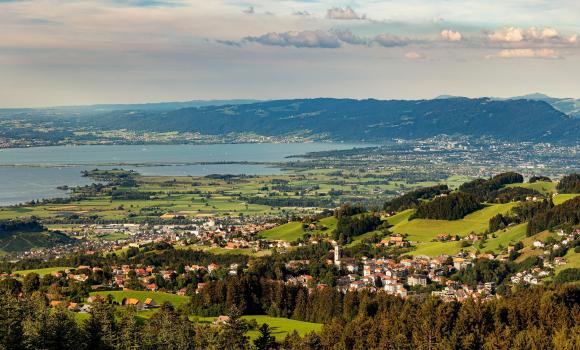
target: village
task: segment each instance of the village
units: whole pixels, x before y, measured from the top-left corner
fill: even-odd
[[[499,297],[496,293],[496,284],[492,282],[472,284],[464,283],[452,278],[453,273],[473,267],[476,261],[483,259],[505,261],[509,258],[505,255],[481,254],[464,252],[454,255],[404,257],[400,259],[363,257],[359,259],[342,256],[341,247],[333,241],[333,249],[328,252],[330,258],[326,260],[326,265],[334,267],[337,272],[333,286],[321,282],[309,274],[301,273],[310,264],[310,260],[290,260],[285,265],[287,273],[283,283],[303,286],[311,292],[316,289],[335,288],[343,293],[355,291],[382,292],[404,298],[429,294],[436,296],[447,302],[463,302],[469,299],[484,301],[492,300]],[[171,293],[181,296],[190,296],[203,290],[212,279],[243,274],[247,266],[237,263],[223,265],[211,263],[206,265],[187,265],[177,270],[166,270],[154,265],[129,264],[105,266],[80,266],[50,273],[53,279],[65,279],[89,285],[91,291],[100,291],[100,295],[92,295],[83,300],[69,300],[56,292],[50,292],[45,295],[52,307],[63,306],[74,312],[89,313],[92,302],[104,300],[107,291],[124,291],[141,290],[154,293],[158,292]],[[541,266],[515,273],[509,280],[509,285],[539,284],[543,279],[554,275],[554,269],[567,263],[565,258],[558,256],[551,258],[553,252],[564,247],[573,247],[580,234],[580,230],[576,229],[568,233],[558,229],[557,235],[563,237],[561,241],[534,242],[534,248],[543,262]],[[215,233],[230,243],[242,244],[246,241],[231,237],[245,234],[252,235],[272,225],[241,227],[229,230],[222,230],[208,223],[203,230],[199,228],[193,235],[203,240],[213,240]],[[154,296],[141,300],[128,296],[118,303],[122,306],[130,305],[140,311],[159,306]],[[167,238],[178,239],[179,235],[165,227],[168,236],[154,240],[163,243]],[[404,245],[409,243],[395,236],[391,245]],[[16,274],[2,274],[0,278],[22,277]],[[314,241],[309,244],[320,244]]]

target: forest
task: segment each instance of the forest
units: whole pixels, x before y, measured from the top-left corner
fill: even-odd
[[[230,349],[234,350],[255,349],[321,350],[326,349],[539,349],[576,350],[580,344],[578,324],[580,324],[579,287],[558,285],[549,287],[516,288],[503,298],[484,303],[469,300],[463,303],[452,302],[446,303],[434,297],[403,299],[382,293],[357,292],[342,294],[330,288],[314,291],[311,295],[298,290],[293,318],[319,320],[327,323],[319,334],[311,333],[301,338],[298,334],[289,334],[281,343],[274,340],[267,326],[260,326],[258,337],[251,342],[245,334],[246,330],[257,326],[240,319],[241,311],[234,305],[227,312],[229,320],[220,327],[188,320],[186,309],[175,309],[169,304],[163,304],[151,318],[138,323],[133,308],[117,308],[107,299],[94,303],[87,319],[79,323],[65,308],[49,308],[43,295],[33,292],[19,296],[9,291],[1,291],[0,299],[0,349]],[[283,289],[274,288],[269,293],[273,296],[272,307],[284,308],[275,300],[282,297]],[[232,296],[232,304],[237,303],[239,297]]]

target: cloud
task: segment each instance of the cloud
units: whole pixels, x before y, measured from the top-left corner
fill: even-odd
[[[311,13],[305,10],[297,10],[292,13],[292,15],[297,16],[311,16]]]
[[[461,41],[462,39],[462,34],[459,32],[447,29],[445,30],[443,30],[440,34],[442,39],[448,41]]]
[[[489,35],[489,40],[497,42],[521,42],[524,38],[524,34],[522,29],[513,27],[505,27],[500,30],[494,32]]]
[[[489,34],[489,38],[491,41],[498,42],[510,43],[528,41],[553,41],[562,39],[559,33],[556,29],[549,27],[541,28],[541,29],[533,27],[525,29],[514,27],[505,27]]]
[[[225,40],[216,39],[215,41],[220,44],[228,46],[237,47],[241,47],[242,44],[239,41]]]
[[[573,34],[575,35],[572,35],[567,39],[568,43],[573,44],[577,43],[578,39],[578,35],[577,34]]]
[[[559,53],[553,49],[549,49],[543,48],[545,49],[506,49],[499,51],[496,57],[508,59],[515,58],[532,58],[555,59],[560,58]]]
[[[352,45],[368,45],[370,41],[366,38],[361,37],[352,33],[350,30],[346,29],[344,30],[333,30],[332,32],[339,40]]]
[[[403,56],[407,59],[412,60],[417,60],[426,58],[426,56],[420,53],[414,52],[408,52]]]
[[[244,41],[251,42],[255,42],[263,45],[287,47],[308,48],[337,48],[341,46],[339,39],[336,36],[321,30],[312,31],[307,30],[305,31],[292,31],[281,33],[272,32],[258,37],[248,37],[244,38]]]
[[[327,18],[329,19],[342,20],[354,20],[365,19],[366,17],[365,15],[361,16],[358,15],[352,8],[348,7],[343,8],[339,7],[334,7],[332,8],[327,10]]]
[[[410,39],[400,37],[387,34],[380,34],[375,37],[373,41],[378,44],[384,47],[399,47],[408,45],[410,43]]]

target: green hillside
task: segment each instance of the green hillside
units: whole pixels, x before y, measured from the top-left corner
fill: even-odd
[[[550,182],[538,181],[539,182],[529,183],[520,183],[507,185],[506,187],[518,187],[530,189],[537,191],[543,194],[547,194],[557,192],[556,189],[556,185],[558,185],[554,182]]]
[[[131,290],[127,291],[105,291],[93,292],[89,295],[100,295],[105,297],[109,294],[113,296],[114,300],[120,303],[125,298],[135,298],[142,302],[144,302],[146,298],[151,298],[159,305],[165,302],[169,302],[175,307],[177,307],[188,302],[189,298],[185,296],[180,296],[175,294],[159,292],[141,291],[136,291]]]
[[[445,233],[453,235],[464,236],[472,232],[481,233],[485,231],[488,227],[490,218],[500,213],[507,213],[518,203],[497,204],[489,205],[482,209],[472,213],[459,220],[454,220],[450,221],[444,220],[415,219],[410,221],[408,219],[412,211],[401,212],[398,217],[395,216],[387,220],[391,223],[397,222],[390,230],[395,233],[408,234],[409,241],[429,242],[435,238],[439,234]],[[408,217],[404,218],[405,214]]]
[[[41,276],[49,274],[56,272],[63,271],[69,268],[70,267],[51,267],[49,268],[35,269],[27,270],[23,270],[13,271],[13,274],[18,274],[23,276],[28,274],[31,273],[35,273]]]
[[[294,241],[302,237],[304,234],[303,224],[300,222],[291,222],[278,226],[272,229],[261,232],[260,235],[262,238],[270,240],[282,240],[290,242]]]
[[[26,251],[35,248],[46,248],[61,244],[71,243],[74,240],[61,233],[48,231],[42,231],[40,232],[15,232],[0,238],[0,251],[7,252],[17,252]]]

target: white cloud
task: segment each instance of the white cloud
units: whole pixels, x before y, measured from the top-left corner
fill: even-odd
[[[577,34],[573,34],[575,35],[572,35],[567,39],[568,43],[573,44],[577,43],[578,39],[578,35]]]
[[[502,50],[498,53],[496,57],[509,59],[512,58],[534,58],[555,59],[560,58],[559,53],[553,49],[549,49],[543,48],[545,49],[506,49]]]
[[[443,30],[440,34],[443,40],[452,41],[461,41],[462,39],[462,34],[456,31],[455,31],[447,29],[445,30]]]
[[[505,27],[500,30],[494,32],[489,35],[490,41],[501,42],[521,42],[524,38],[524,34],[522,29],[513,27]]]
[[[347,30],[335,30],[331,32],[340,40],[346,43],[353,45],[367,45],[370,41],[366,38],[361,37],[352,33],[350,30],[346,29]]]
[[[374,42],[384,47],[397,47],[409,45],[410,41],[409,39],[391,35],[387,34],[379,34],[381,35],[377,35],[374,39]]]
[[[526,29],[519,28],[511,26],[512,27],[505,27],[490,34],[489,37],[490,41],[499,42],[510,43],[528,41],[561,41],[560,33],[556,29],[549,27],[539,28],[533,27]]]
[[[340,20],[352,20],[365,19],[366,16],[359,16],[352,8],[348,7],[343,8],[339,7],[333,7],[333,8],[327,10],[327,18],[331,19]]]
[[[557,38],[559,37],[559,33],[555,29],[548,27],[541,29],[537,29],[534,27],[528,29],[525,33],[525,37],[532,40],[548,40],[552,39]]]
[[[414,52],[408,52],[403,56],[407,59],[412,60],[424,59],[425,57],[426,56],[420,53]]]
[[[281,33],[277,33],[273,32],[256,37],[247,37],[243,39],[246,41],[259,43],[263,45],[288,47],[291,46],[299,48],[336,48],[340,47],[340,42],[337,37],[322,30],[317,30],[315,31],[292,31]]]

